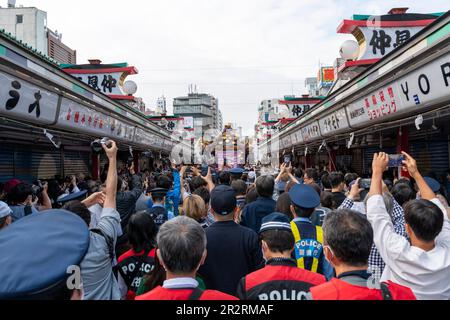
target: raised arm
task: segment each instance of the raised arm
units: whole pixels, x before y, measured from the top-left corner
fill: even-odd
[[[117,181],[117,162],[116,158],[117,154],[117,147],[114,141],[110,140],[107,147],[104,143],[102,146],[105,151],[109,161],[109,165],[106,183],[106,188],[105,190],[106,196],[104,204],[104,208],[109,208],[116,209],[116,203]]]
[[[405,157],[405,161],[403,161],[404,166],[404,170],[407,170],[412,178],[414,178],[417,184],[420,191],[421,198],[427,200],[431,200],[436,198],[435,194],[424,180],[417,167],[416,161],[410,155],[405,152],[401,152]]]
[[[208,172],[206,177],[201,176],[203,180],[207,183],[208,190],[211,192],[215,187],[215,186],[212,180],[211,169],[212,168],[208,168]]]

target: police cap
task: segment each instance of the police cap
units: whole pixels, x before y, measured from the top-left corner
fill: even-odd
[[[320,197],[314,188],[308,185],[302,184],[297,184],[291,188],[289,192],[289,196],[292,203],[299,207],[303,208],[308,209],[316,208],[320,203]]]
[[[68,273],[68,266],[79,266],[89,247],[90,238],[87,224],[78,216],[68,211],[62,210],[50,210],[43,213],[30,215],[16,222],[0,232],[0,272],[1,276],[0,287],[0,299],[29,299],[36,298],[50,291],[60,284],[64,283],[71,274]]]

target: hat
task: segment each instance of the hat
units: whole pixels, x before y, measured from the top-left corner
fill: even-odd
[[[84,200],[85,197],[87,193],[87,190],[83,190],[83,191],[72,193],[58,200],[57,202],[63,204],[71,201],[78,200]]]
[[[440,188],[441,187],[439,182],[434,179],[430,177],[425,177],[423,178],[432,191],[436,193],[439,192]]]
[[[211,191],[211,206],[215,213],[222,215],[227,215],[233,212],[236,207],[236,193],[233,188],[227,185],[219,185]]]
[[[0,201],[0,219],[1,219],[8,216],[12,213],[12,211],[9,207],[5,202]]]
[[[21,183],[21,181],[17,179],[13,179],[8,181],[7,181],[4,186],[4,190],[6,193],[10,193],[12,189],[16,186]]]
[[[320,197],[316,190],[312,187],[308,185],[302,184],[297,184],[289,190],[290,201],[297,206],[302,208],[309,209],[316,208],[320,203]]]
[[[242,175],[244,173],[244,169],[239,167],[235,167],[237,168],[232,168],[229,172],[231,173],[229,174],[238,175]]]
[[[254,171],[250,171],[248,174],[248,178],[251,179],[255,179],[256,177],[256,173]]]
[[[151,190],[150,189],[150,194],[151,192],[152,196],[158,197],[158,196],[162,197],[166,196],[166,195],[168,192],[168,190],[164,188],[155,188]]]
[[[291,231],[290,221],[288,217],[284,214],[276,212],[265,216],[262,220],[262,222],[261,227],[259,233],[270,230],[286,230]]]
[[[0,284],[0,299],[37,298],[41,294],[45,294],[58,285],[63,283],[71,274],[67,273],[68,266],[79,266],[89,247],[90,238],[88,226],[79,216],[64,210],[49,210],[42,214],[34,214],[25,217],[0,232],[0,273],[2,277]]]

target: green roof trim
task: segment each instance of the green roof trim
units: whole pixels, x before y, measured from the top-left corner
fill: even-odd
[[[1,56],[5,56],[6,54],[6,48],[0,45],[0,54]]]
[[[434,33],[427,37],[427,45],[429,46],[435,42],[448,35],[449,33],[450,35],[450,23],[447,23],[445,26],[438,30],[434,32]]]
[[[72,84],[72,89],[76,92],[81,93],[79,94],[84,94],[85,92],[85,90],[81,87],[75,84]]]
[[[370,17],[375,16],[380,16],[378,15],[367,15],[359,14],[355,14],[351,16],[351,19],[354,20],[361,21],[365,21],[369,19]],[[433,15],[437,17],[439,17],[445,14],[445,12],[439,12],[435,13],[426,13],[429,15]]]
[[[14,42],[26,50],[30,53],[58,67],[59,67],[59,63],[54,59],[39,51],[21,40],[18,39],[10,33],[5,31],[5,29],[0,29],[0,36],[3,36]]]

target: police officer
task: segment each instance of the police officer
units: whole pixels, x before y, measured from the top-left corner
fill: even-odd
[[[290,189],[289,194],[291,202],[290,210],[294,218],[291,224],[292,231],[295,240],[294,255],[298,267],[304,269],[317,273],[322,274],[329,280],[333,275],[333,270],[331,266],[325,259],[323,249],[323,232],[322,227],[313,225],[310,218],[315,209],[320,203],[320,197],[313,187],[303,184],[298,184]]]
[[[237,167],[229,170],[230,176],[230,182],[241,179],[243,174],[245,170],[243,168]]]
[[[254,272],[241,279],[238,286],[237,295],[241,300],[304,300],[310,287],[324,283],[326,280],[324,276],[297,267],[297,263],[291,256],[294,246],[294,237],[292,233],[289,219],[286,215],[279,213],[273,213],[263,218],[261,228],[259,233],[261,238],[263,254],[267,264],[264,268]]]
[[[388,281],[385,283],[381,283],[367,271],[368,267],[368,261],[373,242],[373,230],[369,222],[364,216],[357,212],[346,209],[331,212],[326,217],[324,221],[324,249],[326,257],[331,263],[335,269],[337,277],[321,285],[311,288],[310,293],[308,298],[315,300],[416,300],[415,296],[410,288]]]
[[[173,218],[173,213],[168,211],[165,207],[166,196],[169,190],[162,188],[155,188],[150,191],[153,204],[151,208],[147,210],[147,213],[151,215],[155,223],[158,228],[164,223],[172,218]]]
[[[0,272],[1,276],[0,287],[0,300],[4,299],[62,300],[79,299],[83,296],[82,291],[81,275],[79,266],[88,250],[90,242],[88,226],[79,216],[64,210],[49,210],[42,214],[34,214],[23,218],[0,232]]]

